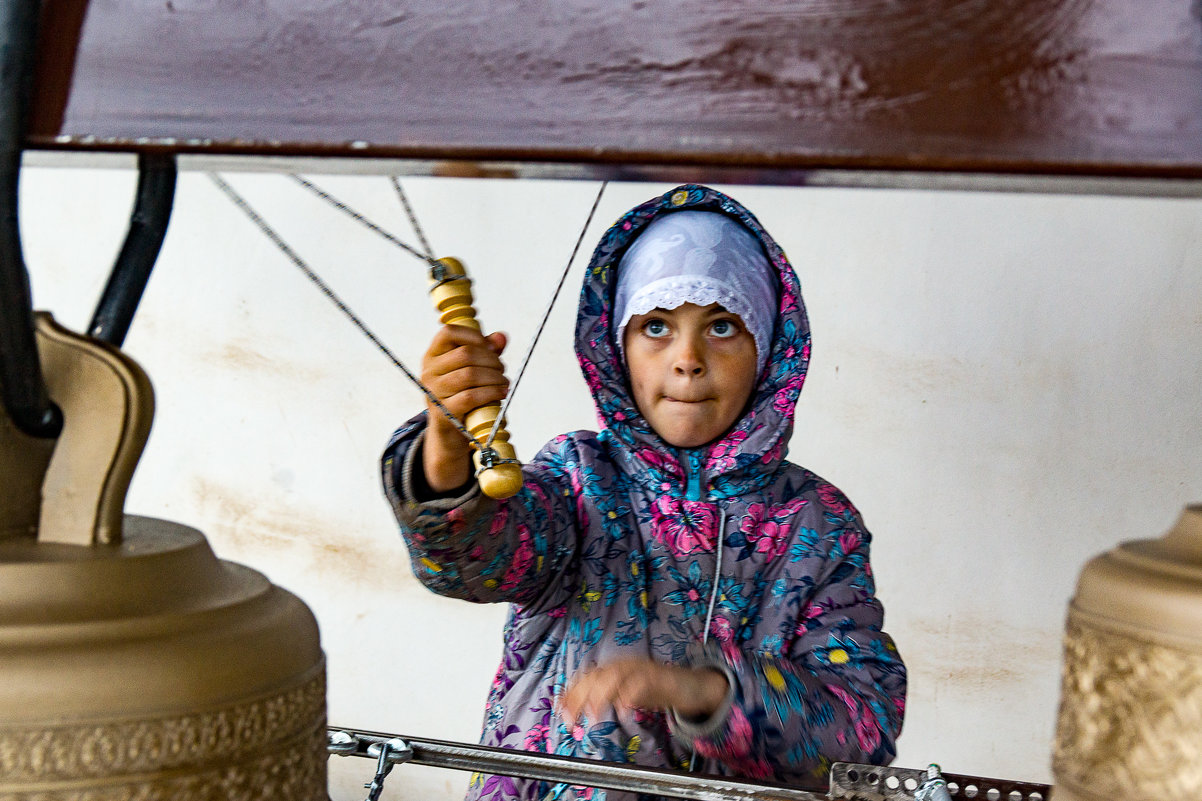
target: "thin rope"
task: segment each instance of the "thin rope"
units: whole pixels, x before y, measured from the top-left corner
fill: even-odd
[[[703,645],[707,645],[709,632],[718,598],[722,566],[722,562],[726,517],[724,508],[719,505],[719,525],[718,538],[716,544],[716,562],[713,586],[703,630]]]
[[[509,405],[515,394],[538,341],[541,336],[585,236],[590,226],[602,196],[609,182],[603,180],[567,263],[543,315],[542,319],[531,341],[518,373],[485,442],[485,447],[491,446],[500,428]]]
[[[462,423],[453,417],[445,407],[383,344],[367,327],[266,223],[232,188],[215,174],[210,172],[211,177],[251,219],[339,308],[456,426],[474,447],[483,450],[490,448],[495,439],[539,340],[593,219],[609,181],[602,182],[568,260],[528,348],[516,378],[483,445],[479,444]],[[392,182],[412,227],[426,253],[422,254],[340,200],[298,175],[290,174],[292,179],[337,209],[405,251],[432,266],[439,266],[396,176],[392,176]]]
[[[509,405],[513,398],[529,363],[536,345],[539,340],[593,219],[597,208],[609,181],[603,181],[600,186],[571,254],[531,341],[510,391],[507,395],[482,448],[490,448],[500,429]],[[390,177],[410,223],[427,254],[420,253],[368,219],[362,214],[300,176],[292,173],[294,180],[336,208],[414,256],[421,258],[433,266],[438,264],[398,180],[395,176]]]
[[[425,236],[424,232],[413,211],[406,195],[397,176],[390,176],[391,182],[401,203],[409,222],[425,252],[428,261],[434,261],[434,252]]]
[[[721,580],[726,521],[726,507],[720,502],[718,506],[719,516],[719,526],[717,538],[715,545],[716,555],[716,561],[713,584],[703,630],[702,643],[703,647],[708,644],[708,637],[719,594],[720,579]],[[691,752],[689,767],[689,773],[693,773],[701,763],[697,758],[697,752],[695,746]]]
[[[437,261],[430,254],[428,245],[424,245],[428,254],[423,254],[416,249],[401,240],[340,200],[326,192],[311,182],[296,174],[289,174],[291,178],[317,196],[398,247],[431,266],[437,266]]]
[[[237,192],[216,173],[208,173],[210,178],[246,215],[319,290],[418,388],[456,427],[474,448],[483,449],[463,424],[457,420],[436,396],[420,381],[337,295]]]

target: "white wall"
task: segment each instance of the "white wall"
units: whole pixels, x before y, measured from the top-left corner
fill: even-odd
[[[1064,612],[1085,558],[1125,539],[1159,536],[1187,503],[1202,499],[1202,201],[860,190],[723,187],[753,209],[794,259],[815,329],[814,356],[790,456],[835,482],[855,500],[875,534],[874,565],[887,619],[911,670],[910,706],[897,764],[1048,782]],[[167,242],[125,346],[154,379],[159,404],[155,427],[130,493],[128,511],[176,520],[203,529],[219,556],[254,566],[307,600],[320,620],[328,662],[331,724],[474,742],[497,657],[503,610],[438,599],[415,583],[378,484],[377,457],[391,429],[422,405],[415,390],[200,173],[182,174]],[[596,192],[591,183],[414,178],[404,182],[437,251],[462,257],[475,276],[481,320],[512,335],[508,364],[515,370]],[[278,175],[230,175],[238,187],[409,366],[415,369],[434,325],[421,265]],[[40,168],[23,172],[21,220],[36,305],[76,330],[85,328],[126,228],[135,177],[129,171]],[[519,455],[530,455],[555,432],[594,425],[591,405],[571,352],[571,326],[582,266],[601,231],[623,210],[668,188],[664,185],[612,184],[509,415]],[[384,178],[317,177],[321,184],[409,239],[400,208]],[[388,780],[396,798],[457,799],[468,775],[406,765]],[[365,760],[332,760],[333,798],[358,799],[373,767]]]

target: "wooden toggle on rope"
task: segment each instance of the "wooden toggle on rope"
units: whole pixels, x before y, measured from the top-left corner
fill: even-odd
[[[473,456],[477,469],[476,477],[482,491],[490,497],[500,499],[508,498],[517,493],[523,482],[521,467],[502,420],[500,402],[492,402],[467,413],[464,421],[469,433],[478,445]],[[461,326],[480,332],[481,328],[476,318],[470,281],[461,262],[453,258],[441,258],[431,272],[432,284],[430,293],[442,324]]]

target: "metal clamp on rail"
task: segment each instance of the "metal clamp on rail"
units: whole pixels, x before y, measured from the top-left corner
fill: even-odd
[[[946,781],[943,777],[939,765],[933,763],[928,766],[925,780],[915,795],[915,801],[951,801],[950,795]]]
[[[404,741],[396,738],[380,743],[374,743],[368,747],[368,754],[377,758],[377,765],[376,772],[371,782],[363,786],[369,790],[366,801],[378,801],[383,790],[385,778],[396,764],[408,761],[412,758],[413,753],[410,747]]]
[[[355,754],[358,748],[358,741],[347,732],[339,730],[329,730],[327,733],[327,749],[328,753],[341,756],[346,756]]]

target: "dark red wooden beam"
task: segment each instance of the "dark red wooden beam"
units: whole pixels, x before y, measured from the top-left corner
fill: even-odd
[[[775,0],[732,3],[692,0],[534,3],[460,0],[432,3],[217,0],[128,0],[85,3],[46,0],[35,104],[25,143],[28,148],[619,165],[683,165],[720,170],[916,170],[1093,176],[1202,178],[1202,25],[1197,4],[1186,0]]]

